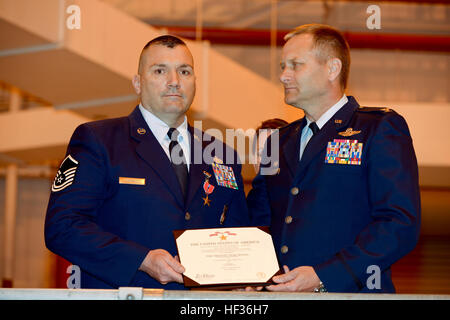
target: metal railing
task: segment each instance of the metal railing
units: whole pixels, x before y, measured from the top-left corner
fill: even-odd
[[[139,287],[122,287],[118,289],[52,289],[0,288],[0,300],[450,300],[450,295],[430,294],[362,294],[340,293],[292,293],[229,291],[199,291],[151,289],[146,289]]]

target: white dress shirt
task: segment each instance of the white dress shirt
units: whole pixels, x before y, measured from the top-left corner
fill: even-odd
[[[152,113],[146,109],[140,103],[139,108],[147,124],[161,146],[170,160],[170,155],[169,148],[170,140],[167,134],[170,128],[167,124],[157,117]],[[179,133],[177,140],[181,147],[183,151],[185,157],[188,170],[189,172],[190,160],[190,145],[189,138],[190,134],[188,131],[187,117],[185,116],[182,124],[176,128]]]
[[[348,102],[348,97],[344,94],[342,98],[335,104],[324,113],[316,122],[319,129],[321,129],[335,114],[339,110]],[[312,131],[309,127],[311,121],[307,118],[307,124],[303,129],[301,134],[300,149],[299,159],[301,159],[305,148],[307,144],[313,135]]]

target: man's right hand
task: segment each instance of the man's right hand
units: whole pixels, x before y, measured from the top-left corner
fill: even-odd
[[[176,258],[172,257],[170,253],[165,250],[161,249],[156,249],[154,250],[150,250],[138,270],[140,270],[145,272],[158,281],[162,284],[166,284],[170,282],[174,282],[183,283],[182,273],[186,270],[179,262]]]

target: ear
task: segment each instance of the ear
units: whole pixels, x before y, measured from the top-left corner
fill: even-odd
[[[137,95],[140,95],[141,93],[140,79],[140,75],[137,74],[133,76],[132,83],[133,86]]]
[[[342,63],[340,59],[336,58],[332,58],[327,61],[328,73],[328,77],[329,81],[333,81],[337,79],[341,72],[342,68]]]

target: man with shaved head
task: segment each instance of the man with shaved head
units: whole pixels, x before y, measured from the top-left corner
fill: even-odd
[[[186,114],[195,96],[195,78],[193,57],[185,43],[181,39],[168,35],[153,39],[143,48],[139,61],[138,74],[133,77],[132,84],[141,102],[128,117],[86,123],[78,127],[72,137],[64,160],[53,184],[45,224],[45,240],[48,248],[81,268],[81,287],[86,288],[116,288],[122,286],[133,286],[151,288],[182,289],[184,268],[177,259],[173,230],[248,225],[248,217],[240,165],[235,152],[229,151],[223,143],[215,141],[216,151],[219,144],[223,150],[221,154],[235,154],[230,164],[214,154],[210,156],[231,174],[232,184],[223,184],[212,167],[213,163],[193,158],[197,147],[201,153],[211,139],[188,124]]]

